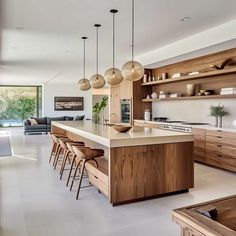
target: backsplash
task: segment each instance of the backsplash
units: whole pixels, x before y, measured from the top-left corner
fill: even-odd
[[[205,100],[190,100],[182,101],[184,100],[178,101],[165,101],[154,103],[152,105],[152,117],[167,117],[171,120],[181,120],[195,122],[207,122],[213,125],[215,121],[214,117],[209,117],[209,109],[211,105],[217,105],[220,103],[224,105],[225,109],[230,114],[223,118],[223,126],[232,126],[233,120],[236,120],[236,99],[228,99],[216,100],[207,99]]]

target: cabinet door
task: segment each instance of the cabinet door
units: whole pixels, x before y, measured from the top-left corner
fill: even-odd
[[[109,111],[110,117],[110,122],[120,123],[119,122],[121,121],[121,117],[120,98],[120,87],[118,86],[112,86],[110,89],[110,107]]]
[[[194,137],[194,160],[203,163],[207,162],[206,161],[206,131],[203,129],[192,129],[192,130]]]
[[[124,79],[120,85],[120,99],[129,99],[133,97],[133,82],[131,81],[125,80]]]

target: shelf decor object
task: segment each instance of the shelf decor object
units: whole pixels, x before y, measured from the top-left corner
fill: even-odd
[[[216,106],[211,106],[210,109],[210,116],[211,116],[215,117],[216,121],[215,126],[216,127],[222,128],[222,124],[223,116],[229,115],[227,114],[229,113],[224,110],[224,106],[220,104]]]
[[[134,61],[134,0],[132,0],[132,46],[131,44],[132,50],[132,57],[131,61],[126,62],[123,66],[121,71],[124,78],[129,81],[135,81],[139,80],[143,77],[144,73],[144,68],[140,62]]]
[[[220,70],[224,69],[227,65],[231,63],[233,61],[231,59],[227,59],[225,60],[224,60],[220,66],[216,65],[210,65],[210,67],[215,69]]]
[[[119,11],[115,9],[111,9],[110,12],[112,13],[113,17],[113,61],[112,68],[109,69],[105,72],[104,76],[106,80],[109,85],[116,85],[122,82],[123,78],[121,71],[117,68],[115,68],[115,14]]]
[[[79,83],[79,87],[81,91],[86,91],[90,89],[91,87],[90,83],[88,79],[86,79],[85,74],[85,59],[86,53],[85,49],[86,47],[85,42],[87,38],[88,37],[82,37],[83,41],[83,47],[84,51],[83,60],[83,78],[79,80],[78,85]]]
[[[98,24],[93,25],[96,27],[96,74],[93,75],[90,79],[90,81],[92,88],[99,89],[99,88],[103,88],[105,84],[105,80],[103,76],[102,75],[98,73],[98,58],[99,54],[98,49],[98,31],[99,27],[102,27],[100,26],[102,25]]]

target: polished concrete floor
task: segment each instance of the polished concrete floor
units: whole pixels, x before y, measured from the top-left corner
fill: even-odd
[[[0,158],[0,189],[1,193],[0,218],[1,223],[0,236],[110,236],[175,236],[180,235],[180,230],[179,226],[172,222],[171,211],[176,208],[213,199],[228,196],[236,193],[236,175],[232,173],[204,166],[204,165],[195,164],[195,188],[188,193],[120,206],[113,208],[102,194],[99,194],[95,188],[83,189],[79,200],[75,201],[75,191],[69,192],[65,185],[65,179],[62,181],[59,180],[57,171],[55,172],[48,163],[48,159],[50,148],[50,138],[46,135],[34,135],[24,136],[21,129],[14,129],[10,131],[11,133],[11,140],[14,156],[6,158]]]

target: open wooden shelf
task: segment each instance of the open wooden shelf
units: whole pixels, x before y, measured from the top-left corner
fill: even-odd
[[[142,99],[143,102],[157,102],[161,101],[178,100],[189,100],[206,99],[234,99],[236,98],[236,94],[232,95],[216,95],[200,96],[187,96],[183,97],[169,98],[164,98],[158,99],[160,98],[154,99]]]
[[[155,81],[143,83],[140,85],[145,86],[149,86],[158,84],[162,84],[175,82],[189,80],[193,79],[197,79],[209,77],[213,76],[222,75],[232,74],[236,73],[236,67],[232,67],[234,68],[229,68],[221,70],[209,71],[210,72],[201,73],[194,75],[184,76],[177,78],[167,78],[169,79]]]

